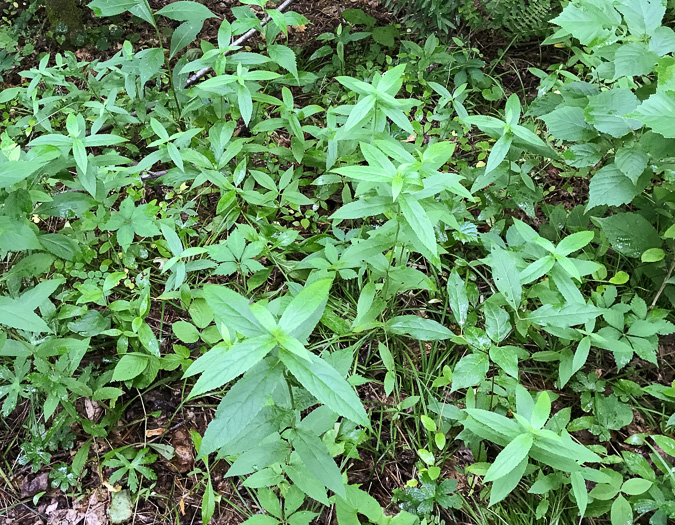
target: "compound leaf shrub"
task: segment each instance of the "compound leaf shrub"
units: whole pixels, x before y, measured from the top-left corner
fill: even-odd
[[[71,53],[44,58],[24,76],[30,83],[3,91],[0,100],[16,114],[0,141],[0,253],[9,265],[1,280],[0,394],[4,416],[26,399],[44,418],[28,423],[34,437],[23,444],[19,462],[38,468],[50,462],[50,451],[72,446],[74,426],[93,439],[105,438],[123,413],[132,391],[151,389],[166,378],[186,380],[185,402],[213,393],[223,396],[203,436],[191,433],[204,478],[203,522],[214,516],[216,495],[210,469],[218,460],[254,494],[265,514],[252,514],[249,523],[305,523],[332,504],[340,523],[414,523],[440,509],[462,507],[443,465],[460,442],[474,452],[468,475],[485,477],[484,504],[496,506],[516,490],[536,498],[536,516],[545,517],[554,497],[569,498],[579,516],[609,516],[613,523],[628,523],[636,512],[662,524],[674,516],[672,474],[666,456],[675,450],[668,435],[635,434],[629,443],[650,453],[651,464],[631,449],[618,454],[603,444],[634,421],[628,401],[649,396],[664,414],[673,407],[672,386],[642,385],[619,376],[645,363],[659,365],[659,336],[674,332],[665,305],[672,302],[672,148],[670,71],[675,34],[661,23],[666,9],[660,1],[577,0],[553,20],[561,29],[548,40],[571,48],[571,62],[541,72],[540,96],[525,109],[513,94],[502,109],[478,115],[474,101],[485,92],[468,81],[481,66],[448,53],[430,36],[424,47],[408,41],[401,56],[375,56],[372,70],[347,76],[344,45],[363,40],[336,36],[343,47],[327,92],[316,92],[320,81],[283,41],[290,26],[308,23],[302,16],[261,6],[271,21],[263,27],[253,8],[237,6],[234,20],[221,22],[216,41],[185,51],[212,13],[202,4],[175,2],[154,13],[145,0],[117,3],[95,0],[90,6],[101,17],[129,12],[156,28],[160,15],[180,23],[167,44],[138,51],[128,42],[108,61],[81,62]],[[349,467],[381,429],[359,387],[374,380],[365,362],[380,362],[384,394],[396,401],[379,416],[394,422],[405,416],[415,429],[421,489],[412,483],[399,493],[402,511],[394,516],[349,479]],[[139,496],[158,457],[147,446],[109,451],[102,464]],[[588,198],[570,210],[544,202],[549,170],[589,183]],[[411,389],[408,352],[434,363]],[[264,33],[262,45],[244,51],[232,41],[253,27]],[[99,404],[107,415],[94,421],[77,410],[79,396]],[[455,64],[455,87],[430,63]],[[583,446],[572,436],[583,429],[598,440]],[[211,77],[188,83],[190,74],[211,67]],[[566,404],[567,394],[578,394],[579,407]],[[590,371],[600,365],[609,370],[602,378]],[[666,434],[675,422],[672,417],[660,427]],[[535,395],[530,373],[541,378]]]
[[[675,34],[669,27],[661,25],[667,7],[660,1],[640,2],[627,0],[616,2],[599,2],[597,6],[582,2],[571,3],[554,21],[561,29],[547,40],[552,43],[567,42],[573,53],[572,62],[580,62],[588,66],[587,78],[569,77],[562,83],[555,73],[543,78],[542,89],[547,92],[538,98],[529,112],[545,122],[553,138],[564,144],[564,156],[567,164],[591,176],[587,211],[628,204],[644,208],[644,190],[656,199],[655,206],[647,213],[625,212],[594,220],[617,253],[630,258],[639,258],[650,265],[648,272],[655,281],[665,274],[665,249],[671,237],[668,231],[672,224],[672,213],[664,200],[672,172],[669,162],[675,131],[669,120],[675,96],[668,84]],[[585,47],[576,47],[573,38]]]

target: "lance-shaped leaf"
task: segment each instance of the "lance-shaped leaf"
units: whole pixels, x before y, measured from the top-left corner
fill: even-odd
[[[309,335],[319,321],[323,313],[332,284],[332,279],[327,278],[318,280],[304,287],[293,299],[284,311],[279,321],[279,325],[282,330],[288,334],[301,340],[305,340]]]
[[[526,458],[533,444],[534,439],[533,434],[528,432],[520,435],[512,441],[502,450],[488,470],[483,481],[487,482],[494,481],[507,475],[513,471]]]
[[[282,361],[303,387],[321,402],[338,414],[364,426],[370,426],[370,422],[361,402],[351,386],[337,371],[324,360],[311,353],[309,362],[288,351],[281,349],[279,355]]]
[[[202,374],[190,393],[190,398],[220,387],[243,373],[261,361],[277,344],[276,340],[267,334],[235,344],[229,348],[225,346],[216,346],[195,361],[186,372],[184,376],[188,377],[201,372]]]
[[[201,456],[205,456],[235,441],[246,429],[249,424],[260,412],[271,394],[283,380],[282,367],[280,363],[271,366],[266,361],[262,361],[243,376],[227,393],[218,407],[214,419],[209,425],[204,436],[199,452]]]

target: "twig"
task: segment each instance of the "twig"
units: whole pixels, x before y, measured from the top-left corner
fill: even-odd
[[[211,67],[207,67],[200,70],[188,78],[185,85],[185,88],[192,86],[210,71],[213,69]],[[167,174],[168,170],[156,171],[148,171],[143,172],[140,176],[141,181],[155,180]],[[254,28],[241,35],[238,39],[233,42],[232,47],[237,47],[242,44],[257,32],[257,28]],[[295,0],[285,0],[277,9],[278,11],[282,12]],[[107,124],[102,127],[100,131],[105,131],[113,127],[113,124]],[[272,18],[268,15],[262,23],[263,28]],[[235,50],[231,49],[224,52],[222,56],[226,56]],[[136,112],[135,111],[130,114],[136,117]]]
[[[674,259],[661,285],[652,302],[650,309],[653,309],[664,290],[672,274],[675,269],[675,259]]]
[[[211,67],[206,67],[189,77],[185,85],[186,89],[194,84],[198,81],[212,69]],[[257,28],[254,28],[241,35],[231,46],[239,46],[242,44],[257,32]],[[282,11],[291,4],[295,0],[285,0],[276,10]],[[112,128],[115,124],[106,124],[98,131],[104,132]],[[262,23],[263,28],[271,19],[269,14]],[[223,53],[223,56],[226,56],[235,50],[228,50]],[[137,115],[135,111],[132,111],[131,116],[136,117]],[[156,106],[156,101],[151,104],[150,108]],[[151,176],[146,178],[152,179],[154,177]],[[158,175],[155,179],[162,175]]]
[[[150,171],[148,170],[141,173],[140,178],[142,181],[151,180],[155,180],[167,174],[169,170],[155,171]]]
[[[198,81],[212,69],[211,67],[205,67],[189,77],[184,87],[187,88],[193,85]],[[242,35],[231,45],[234,47],[242,44],[257,32],[257,28],[253,28]],[[286,0],[276,9],[281,12],[291,4],[294,0]],[[271,19],[271,17],[268,15],[262,24],[263,28]],[[223,56],[229,55],[232,50],[228,50],[223,53]]]

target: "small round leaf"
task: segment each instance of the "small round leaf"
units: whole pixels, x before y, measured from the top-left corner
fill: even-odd
[[[177,338],[183,342],[188,344],[197,342],[200,336],[199,332],[196,327],[192,324],[186,321],[177,321],[172,324],[172,330]]]
[[[632,478],[623,483],[621,490],[624,493],[633,496],[642,494],[648,490],[652,486],[652,482],[648,480],[639,478]]]
[[[649,263],[661,261],[665,256],[664,250],[660,248],[650,248],[643,253],[641,258],[642,262]]]

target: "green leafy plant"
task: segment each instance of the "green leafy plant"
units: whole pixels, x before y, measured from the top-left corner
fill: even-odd
[[[174,476],[190,480],[184,491],[202,498],[201,521],[207,523],[229,504],[249,523],[302,525],[333,514],[339,523],[406,524],[457,521],[609,519],[615,525],[644,517],[659,525],[673,517],[672,432],[675,397],[667,369],[673,298],[673,243],[671,89],[673,34],[659,0],[574,0],[553,21],[561,29],[549,39],[567,59],[531,71],[542,80],[536,99],[527,104],[527,85],[501,84],[496,71],[509,48],[495,62],[457,34],[449,48],[434,35],[408,33],[361,10],[346,10],[337,29],[321,36],[322,48],[297,49],[309,20],[260,0],[233,6],[227,20],[213,25],[214,14],[202,4],[179,1],[153,12],[146,0],[93,1],[94,13],[147,24],[155,33],[138,44],[126,40],[114,54],[88,63],[72,52],[42,57],[0,96],[4,129],[0,137],[0,385],[3,418],[19,433],[5,456],[38,472],[57,459],[51,482],[72,495],[77,494],[92,443],[115,442],[102,461],[104,481],[129,487],[113,500],[129,513],[132,499],[155,498],[155,474],[180,446],[195,447],[197,462]],[[493,22],[514,32],[536,34],[557,3],[515,1],[428,5],[445,29],[489,8]],[[209,424],[181,445],[174,433],[194,411]],[[124,444],[108,435],[120,426],[145,433]],[[149,409],[149,399],[169,387],[173,402]],[[373,492],[373,482],[385,476],[394,485]],[[203,27],[214,31],[192,46]],[[393,461],[398,475],[385,474]]]
[[[432,514],[435,504],[444,509],[457,508],[461,507],[461,499],[454,493],[456,489],[457,480],[451,479],[445,479],[439,482],[431,478],[427,472],[420,476],[419,482],[411,483],[409,482],[405,489],[396,489],[394,496],[400,508],[412,514],[422,517],[426,517]]]
[[[138,492],[143,479],[156,480],[156,473],[148,466],[153,464],[157,459],[157,455],[149,453],[148,447],[137,450],[128,447],[123,450],[115,450],[110,452],[104,460],[102,465],[115,470],[109,478],[109,483],[113,484],[126,478],[126,482],[129,488],[133,492]]]
[[[505,498],[517,485],[527,469],[530,460],[538,461],[555,469],[568,473],[581,515],[585,512],[586,495],[583,480],[585,475],[590,476],[589,469],[582,469],[582,464],[588,462],[599,462],[600,458],[582,445],[575,442],[565,431],[559,420],[565,415],[549,420],[551,409],[551,401],[547,392],[540,393],[535,402],[523,387],[519,385],[516,388],[516,410],[514,414],[515,420],[511,420],[502,415],[476,408],[465,408],[468,417],[462,424],[471,434],[504,446],[504,448],[485,472],[484,480],[493,482],[490,494],[490,503],[494,504]],[[471,468],[474,472],[481,467],[477,465]],[[562,427],[562,431],[552,430]]]

